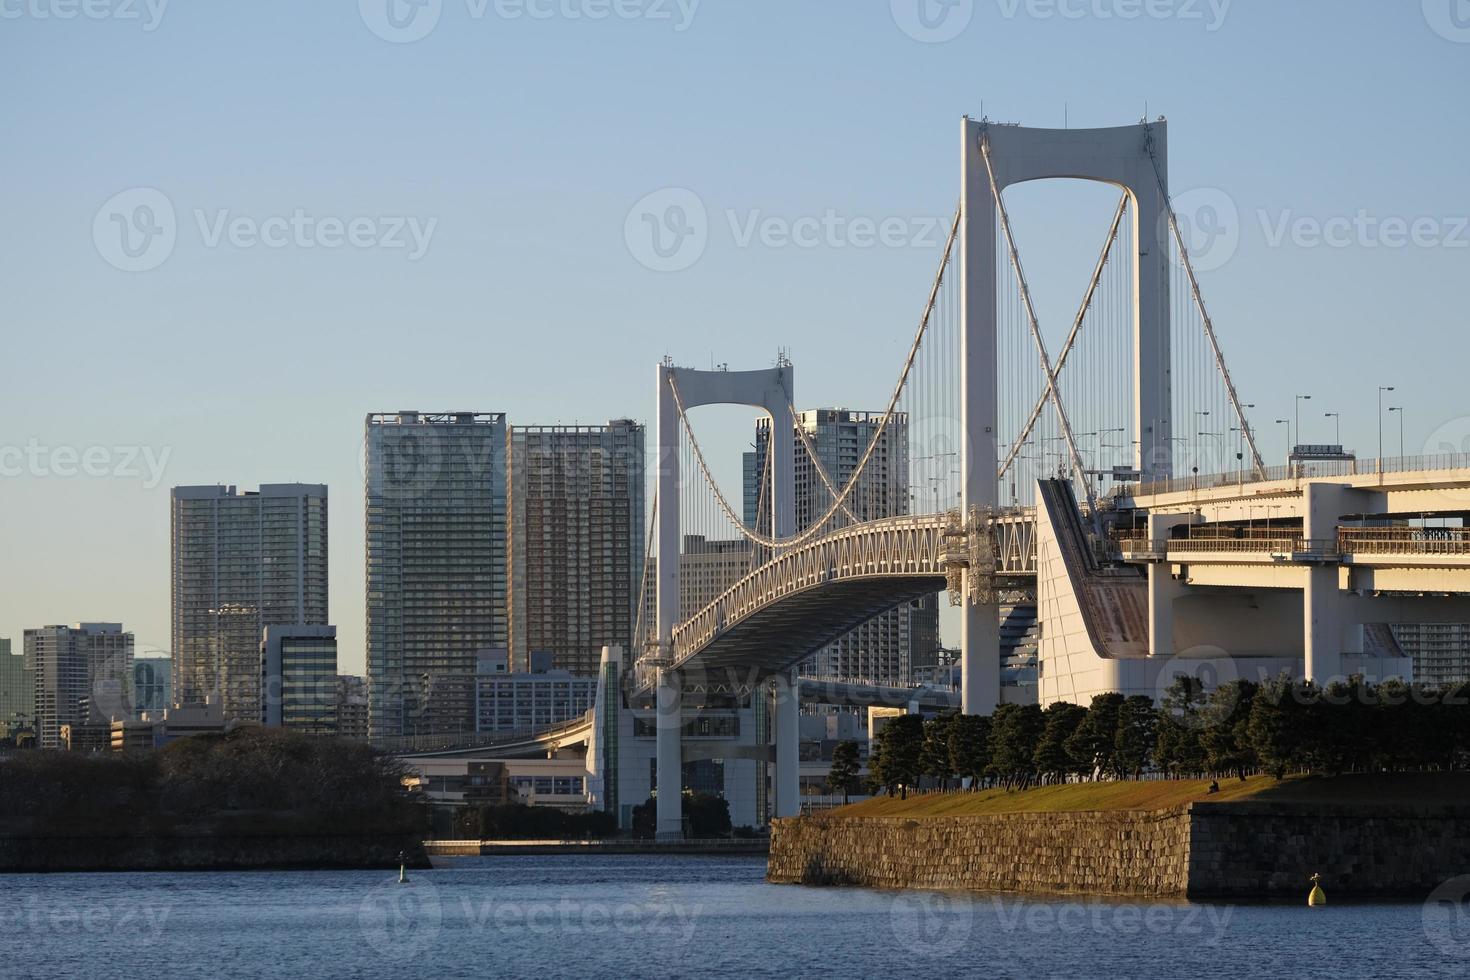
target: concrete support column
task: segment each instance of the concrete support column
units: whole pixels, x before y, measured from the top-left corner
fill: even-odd
[[[1336,566],[1313,566],[1308,570],[1304,593],[1303,614],[1305,637],[1305,678],[1323,686],[1342,676],[1342,636],[1343,624],[1340,607],[1338,584],[1338,570]]]
[[[656,769],[657,775],[656,830],[659,839],[678,839],[683,837],[682,811],[682,682],[673,671],[659,670],[656,691]]]
[[[1172,564],[1167,562],[1149,564],[1148,571],[1149,626],[1149,656],[1171,656],[1176,653],[1173,636],[1174,624],[1174,601],[1187,591],[1183,583],[1174,577]],[[1197,523],[1202,519],[1194,513],[1178,514],[1149,514],[1146,527],[1149,540],[1153,542],[1168,538],[1175,527]]]
[[[797,678],[795,671],[778,675],[775,679],[775,723],[774,730],[775,752],[775,816],[779,818],[799,815],[800,809],[799,794],[799,703]]]
[[[1339,588],[1339,565],[1330,564],[1308,566],[1303,592],[1304,678],[1320,685],[1325,685],[1342,676],[1343,611]],[[1340,516],[1349,508],[1350,488],[1330,484],[1308,483],[1303,488],[1304,535],[1310,548],[1313,542],[1330,542],[1336,540]]]

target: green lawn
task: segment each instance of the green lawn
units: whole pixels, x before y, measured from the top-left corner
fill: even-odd
[[[1208,794],[1209,780],[1167,780],[1069,784],[1012,792],[996,789],[973,792],[910,794],[908,800],[879,797],[827,812],[834,816],[957,816],[1025,812],[1063,812],[1109,810],[1158,810],[1196,801],[1225,802],[1248,800],[1290,802],[1424,804],[1456,803],[1470,807],[1470,773],[1393,773],[1389,774],[1355,774],[1336,777],[1290,777],[1280,782],[1266,775],[1245,779],[1220,779],[1220,793]]]

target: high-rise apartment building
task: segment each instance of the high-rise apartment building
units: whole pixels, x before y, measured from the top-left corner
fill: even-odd
[[[362,741],[369,739],[369,705],[366,678],[354,675],[338,675],[336,705],[338,737]]]
[[[42,748],[61,748],[62,727],[109,722],[112,717],[131,717],[125,694],[131,681],[134,639],[132,632],[123,632],[121,624],[92,622],[27,629],[24,634],[25,659],[33,674],[37,744]]]
[[[335,735],[337,731],[337,646],[335,626],[267,625],[259,644],[262,681],[262,713],[260,721],[267,726],[284,728],[310,735]]]
[[[595,676],[604,644],[630,649],[645,547],[645,429],[630,420],[614,420],[603,426],[511,426],[507,460],[509,528],[509,631],[512,671],[527,672],[531,650],[550,651],[558,667],[578,676]]]
[[[1406,655],[1412,658],[1414,665],[1414,682],[1430,686],[1440,686],[1470,681],[1470,624],[1442,623],[1438,624],[1394,624],[1391,628],[1393,635]]]
[[[310,484],[262,485],[258,491],[237,492],[234,486],[182,486],[172,491],[172,606],[173,698],[176,703],[197,704],[214,697],[226,720],[258,720],[260,713],[259,642],[265,625],[325,625],[328,620],[328,511],[326,486]]]
[[[34,723],[34,678],[27,659],[22,653],[12,653],[10,639],[0,638],[0,738],[10,738],[19,730],[31,727]]]
[[[811,676],[839,677],[885,684],[909,684],[915,655],[924,658],[930,645],[937,646],[938,601],[927,599],[882,614],[820,651],[802,665],[802,673]],[[898,412],[890,420],[861,477],[844,505],[860,521],[911,513],[908,419]],[[797,418],[835,489],[841,493],[881,424],[882,414],[838,409],[820,409],[801,412]],[[827,514],[834,499],[816,469],[800,435],[793,429],[789,437],[797,442],[794,491],[796,526],[801,531]],[[770,505],[763,492],[766,455],[771,435],[771,420],[762,418],[757,424],[755,449],[743,459],[745,491],[744,518],[766,525]]]
[[[366,631],[371,735],[374,739],[446,731],[474,731],[473,697],[434,707],[429,702],[433,689],[456,690],[464,677],[472,693],[477,651],[507,645],[506,563],[505,415],[468,412],[370,414],[366,421]]]

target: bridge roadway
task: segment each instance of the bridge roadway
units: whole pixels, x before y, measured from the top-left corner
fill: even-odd
[[[946,566],[965,543],[946,534],[959,515],[951,513],[895,517],[853,524],[805,543],[748,575],[673,630],[672,668],[683,675],[685,687],[725,686],[731,678],[749,678],[786,671],[874,616],[947,588]],[[1034,515],[1017,511],[997,515],[993,523],[997,575],[1020,582],[1035,575]]]

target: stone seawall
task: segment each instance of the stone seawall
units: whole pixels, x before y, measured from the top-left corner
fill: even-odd
[[[1311,873],[1320,872],[1329,895],[1344,897],[1423,897],[1447,879],[1470,872],[1470,808],[1396,807],[1335,807],[1253,803],[1225,804],[1196,803],[1168,810],[1005,814],[923,818],[815,816],[780,820],[773,825],[767,877],[775,883],[845,884],[884,888],[955,889],[1133,897],[1303,898]]]
[[[774,882],[812,884],[848,884],[887,888],[918,888],[1067,893],[1131,896],[1183,896],[1188,886],[1190,817],[1184,810],[1148,812],[1116,811],[911,818],[818,816],[780,820],[773,824],[767,877]]]

